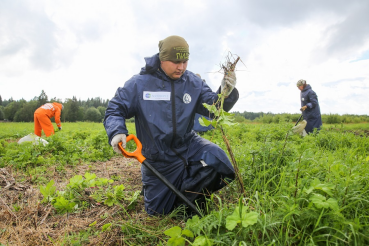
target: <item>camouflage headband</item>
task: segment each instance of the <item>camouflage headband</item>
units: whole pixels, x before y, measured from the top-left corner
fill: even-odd
[[[170,61],[174,62],[181,61],[187,61],[189,58],[189,46],[184,38],[183,38],[179,36],[170,36],[159,42],[159,59],[162,61]]]
[[[306,81],[301,79],[301,81],[300,79],[297,83],[297,87],[302,86],[306,84]]]

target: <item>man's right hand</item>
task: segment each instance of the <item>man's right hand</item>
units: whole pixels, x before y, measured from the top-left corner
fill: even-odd
[[[299,110],[301,111],[305,111],[307,107],[306,105],[304,106]]]
[[[119,154],[122,154],[122,152],[119,148],[118,144],[120,143],[118,142],[122,142],[122,147],[125,148],[126,146],[126,135],[124,134],[118,134],[114,136],[111,142],[111,146],[112,146],[114,151]]]
[[[234,71],[229,71],[224,77],[222,81],[221,82],[221,91],[224,96],[229,96],[235,87],[237,80],[236,81],[236,76]]]

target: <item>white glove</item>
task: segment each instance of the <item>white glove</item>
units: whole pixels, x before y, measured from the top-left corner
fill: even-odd
[[[126,135],[124,134],[118,134],[114,136],[111,142],[111,146],[112,146],[114,151],[119,154],[122,154],[122,152],[119,148],[118,143],[121,142],[122,142],[122,147],[125,148],[126,146]]]
[[[221,83],[221,93],[226,96],[229,96],[233,90],[236,84],[236,76],[234,71],[230,71],[226,74],[225,74],[223,79]]]

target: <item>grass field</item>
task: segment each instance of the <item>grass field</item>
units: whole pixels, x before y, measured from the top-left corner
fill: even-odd
[[[235,182],[208,198],[208,206],[202,218],[195,216],[187,220],[177,210],[165,217],[150,217],[143,210],[143,198],[140,194],[141,186],[140,163],[114,153],[108,143],[102,123],[62,123],[63,130],[46,139],[49,143],[45,146],[28,143],[18,144],[19,139],[33,131],[33,123],[0,123],[0,245],[186,245],[369,245],[369,239],[369,153],[368,124],[324,125],[320,133],[303,138],[290,132],[292,123],[274,124],[242,124],[224,129],[239,167],[246,194],[241,193]],[[201,135],[225,149],[226,145],[217,129]],[[128,127],[134,134],[134,126],[131,122]]]

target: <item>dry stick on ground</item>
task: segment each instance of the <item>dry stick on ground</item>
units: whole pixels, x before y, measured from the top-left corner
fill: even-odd
[[[2,198],[0,196],[0,199],[3,204],[10,214],[16,218],[17,220],[18,218],[17,217],[12,211]]]
[[[231,158],[232,162],[238,181],[239,190],[246,196],[246,193],[241,175],[237,163],[230,145],[224,130],[221,125],[220,128],[222,134],[223,140],[226,145],[229,154]],[[221,66],[224,73],[224,77],[226,77],[227,76],[229,72],[234,72],[238,61],[241,59],[237,55],[237,57],[232,63],[231,58],[233,57],[231,53],[230,55],[227,56],[227,60],[224,65],[223,63]],[[223,105],[225,97],[222,94],[221,101],[221,107],[219,108],[223,109]],[[222,91],[226,91],[226,89],[222,87]]]
[[[8,172],[5,168],[1,168],[0,171],[0,178],[2,178],[2,179],[6,184],[6,185],[3,189],[3,190],[7,190],[8,189],[16,183],[15,180]]]
[[[2,188],[2,191],[4,191],[11,188],[19,191],[22,190],[24,190],[26,187],[20,184],[16,183],[16,182],[13,176],[4,168],[0,168],[0,186],[2,182],[1,180],[6,183],[6,186]]]
[[[44,221],[50,213],[53,207],[51,205],[48,211],[47,211],[45,215],[39,223],[38,226],[40,226]]]

